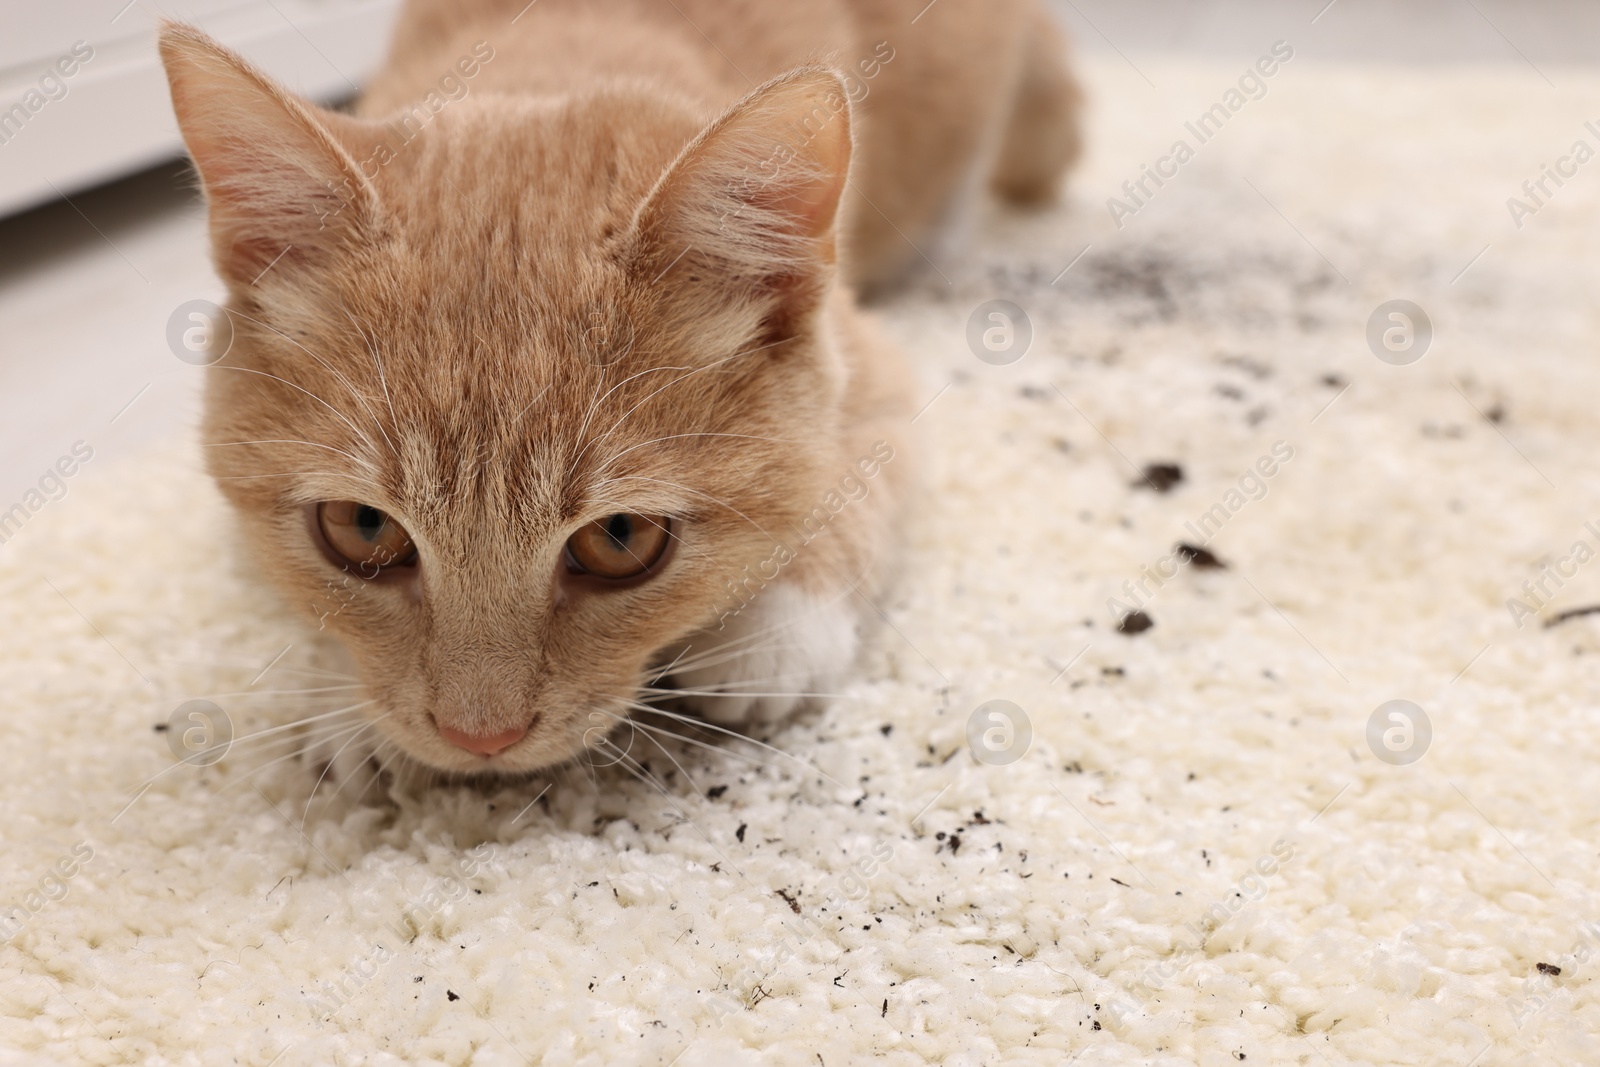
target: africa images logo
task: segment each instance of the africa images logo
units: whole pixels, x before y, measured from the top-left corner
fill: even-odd
[[[66,98],[70,89],[66,81],[78,73],[81,67],[96,56],[93,47],[83,40],[74,43],[68,53],[61,56],[37,78],[38,86],[27,89],[18,101],[0,112],[0,145],[8,144],[21,133],[24,128],[48,103]]]
[[[866,498],[870,491],[868,482],[896,455],[893,447],[881,439],[873,445],[870,453],[858,459],[853,470],[842,477],[834,488],[825,493],[802,518],[787,541],[778,541],[769,556],[752,567],[746,564],[738,578],[726,578],[725,587],[726,596],[718,614],[718,630],[723,629],[731,617],[738,616],[797,555],[797,549],[804,547],[829,527],[836,516],[848,506]]]
[[[1262,56],[1239,77],[1236,87],[1228,87],[1219,101],[1201,113],[1195,120],[1184,122],[1184,129],[1195,138],[1195,145],[1181,137],[1174,142],[1168,153],[1156,159],[1153,164],[1142,164],[1138,177],[1125,181],[1121,186],[1127,200],[1111,197],[1106,202],[1111,219],[1120,230],[1125,224],[1124,218],[1135,215],[1151,201],[1158,190],[1179,174],[1180,168],[1195,158],[1198,149],[1217,136],[1230,118],[1241,111],[1250,101],[1263,99],[1268,93],[1268,80],[1295,55],[1293,47],[1283,40],[1272,43],[1270,54]]]
[[[24,525],[50,502],[60,500],[67,495],[68,485],[66,480],[78,472],[81,466],[94,457],[94,448],[82,440],[73,443],[69,453],[58,458],[56,462],[41,475],[35,487],[29,487],[20,501],[0,511],[0,545],[7,543],[19,533]]]

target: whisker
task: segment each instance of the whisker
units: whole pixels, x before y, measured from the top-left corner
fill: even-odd
[[[658,733],[664,736],[720,755],[729,757],[762,767],[776,770],[780,767],[777,763],[739,752],[726,745],[716,745],[674,732],[663,727],[648,724],[636,718],[630,718],[630,722],[637,727],[650,733]]]
[[[629,706],[714,732],[723,734],[734,739],[744,741],[795,762],[820,775],[836,785],[844,785],[808,761],[744,734],[705,720],[677,713],[652,705],[629,701]]]
[[[609,738],[602,742],[602,746],[612,748],[618,757],[610,766],[620,766],[640,781],[651,786],[667,800],[683,818],[688,819],[676,802],[676,798],[669,792],[656,776],[635,757],[631,755],[631,742],[628,750],[619,749]]]
[[[781,630],[787,628],[784,623],[735,638],[707,648],[693,656],[684,657],[675,662],[673,670],[678,673],[702,669],[747,656],[758,651],[777,651],[800,647],[798,642],[779,642],[774,639]],[[650,681],[659,681],[666,673],[664,669],[652,677]]]
[[[650,677],[651,682],[659,681],[673,671],[694,671],[719,664],[754,651],[759,647],[764,650],[794,647],[768,642],[769,639],[796,625],[800,619],[786,619],[750,633],[714,644],[694,656],[686,655],[694,646],[694,639],[690,642],[669,667],[660,668]],[[817,609],[837,603],[851,595],[849,590],[817,603]],[[715,637],[702,632],[690,637],[705,639]]]
[[[379,761],[378,767],[373,771],[370,780],[353,802],[356,806],[360,806],[373,785],[379,781],[392,761],[403,754],[403,749],[395,742],[381,735],[373,754]],[[382,753],[391,748],[395,751],[385,759]],[[336,790],[333,800],[337,798],[339,790]]]
[[[545,396],[553,386],[554,382],[550,382],[541,390],[539,394],[522,409],[517,414],[511,421],[510,426],[514,428],[519,423],[523,416]],[[581,428],[578,436],[582,435]]]
[[[665,676],[682,660],[692,646],[686,645],[682,651],[668,664],[651,677],[651,682],[656,681]]]
[[[336,735],[341,735],[348,730],[356,727],[357,723],[332,723],[321,727],[317,730],[310,731],[309,735],[300,733],[289,733],[274,737],[254,740],[250,746],[241,750],[240,755],[251,757],[262,755],[270,751],[279,750],[285,747],[304,749]],[[234,754],[234,745],[230,744],[227,755],[221,763]]]
[[[275,380],[306,395],[326,407],[351,428],[369,447],[373,446],[371,440],[346,416],[320,397],[298,385],[271,373],[251,368],[219,363],[211,365],[208,369],[215,370],[231,370],[255,374]],[[376,474],[380,472],[377,466],[368,461],[356,461]]]
[[[580,733],[580,746],[577,752],[579,765],[583,766],[589,778],[591,786],[596,795],[600,794],[599,781],[592,761],[593,757],[591,747],[582,741],[582,736]]]
[[[380,722],[389,717],[390,713],[385,714],[366,723],[361,729],[356,731],[334,754],[327,762],[321,774],[313,785],[303,810],[301,827],[303,831],[309,816],[309,812],[317,791],[322,783],[337,761],[340,755],[361,737],[367,731],[375,728]]]
[[[368,700],[356,704],[296,720],[291,722],[261,730],[254,733],[234,738],[231,744],[235,745],[258,738],[291,730],[348,713],[376,702],[372,700]]]
[[[576,439],[581,440],[587,432],[591,421],[601,404],[619,389],[631,382],[652,373],[659,373],[663,371],[687,371],[691,368],[678,366],[659,366],[645,369],[627,377],[596,398],[591,404],[579,429]],[[569,468],[568,477],[572,477],[588,448],[597,438],[592,440],[578,452]]]
[[[647,516],[636,516],[642,518],[661,531],[677,545],[680,550],[693,552],[699,558],[715,565],[717,561],[709,551],[692,545],[684,540],[678,532],[663,524],[650,521]],[[609,506],[620,512],[631,512],[638,506],[637,501],[627,500],[615,500],[597,494],[592,497],[593,502],[600,506]]]
[[[689,783],[692,789],[697,793],[703,792],[694,778],[667,748],[649,732],[644,735],[646,740],[656,746],[673,764]],[[631,722],[632,725],[642,726],[642,723]],[[611,713],[603,713],[612,715],[616,718],[622,718]]]
[[[235,310],[231,312],[274,333],[307,354],[332,375],[346,388],[361,406],[377,427],[389,446],[391,454],[398,457],[398,453],[379,420],[366,401],[363,395],[345,375],[321,357],[287,334],[267,323],[253,318]],[[344,419],[375,452],[375,443],[349,420]]]
[[[401,424],[393,404],[380,356],[374,343],[360,324],[347,308],[341,305],[341,310],[350,321],[367,350],[376,368],[386,404],[397,427]],[[398,455],[391,440],[389,440],[391,451]],[[386,441],[389,437],[385,432]],[[379,424],[380,432],[383,427]]]
[[[729,686],[714,690],[698,689],[676,689],[641,687],[639,692],[658,697],[676,697],[681,696],[739,698],[813,698],[835,700],[844,699],[841,694],[784,691],[754,692],[733,688],[730,682]]]
[[[596,487],[595,492],[604,492],[603,486],[625,481],[644,481],[662,485],[705,498],[712,503],[735,514],[765,536],[777,541],[765,528],[738,509],[714,496],[681,484],[660,479],[651,478],[641,475],[623,475],[606,479],[601,486]]]
[[[364,687],[360,682],[341,685],[295,689],[256,689],[230,692],[210,693],[198,694],[203,699],[226,699],[264,697],[299,696],[310,694],[343,692]]]
[[[617,764],[637,780],[649,785],[664,797],[672,796],[653,774],[639,764],[637,760],[630,756],[624,756]]]
[[[366,462],[350,453],[331,445],[299,439],[259,439],[254,440],[215,442],[206,442],[203,447],[227,447],[280,444],[324,449],[340,455],[357,463]]]
[[[696,437],[724,437],[760,441],[776,444],[792,444],[799,443],[792,439],[781,439],[755,435],[720,432],[691,432],[662,436],[630,446],[611,456],[595,470],[598,475],[622,457],[633,451],[672,440]]]
[[[234,660],[230,662],[216,661],[206,661],[171,658],[160,661],[173,665],[202,667],[212,669],[229,667],[253,674],[259,671],[260,663],[255,661]],[[355,675],[339,672],[307,667],[296,667],[286,664],[274,667],[275,672],[288,671],[294,673],[307,674],[355,682],[360,682]]]
[[[285,754],[264,763],[245,769],[237,779],[217,789],[218,796],[242,784],[250,782],[268,769],[288,761],[302,758],[310,746],[299,746],[292,749]],[[333,738],[316,739],[316,744],[324,740],[332,740]],[[349,730],[358,730],[360,726],[351,726]],[[343,736],[343,731],[332,737]]]
[[[136,794],[147,789],[164,776],[181,767],[206,766],[199,762],[207,756],[211,750],[203,750],[180,759],[170,766],[158,772],[147,779],[135,790]],[[276,728],[271,731],[262,731],[242,738],[237,738],[229,743],[229,748],[243,740],[248,740],[262,736],[267,733],[302,725],[301,721]],[[332,712],[325,716],[318,716],[322,719],[340,712]],[[346,712],[351,709],[339,709]]]
[[[652,786],[667,802],[685,823],[694,829],[719,856],[734,870],[739,870],[722,850],[699,825],[684,812],[674,797],[657,782],[653,774],[638,765],[637,761],[624,752],[621,756],[624,768],[637,776],[643,775],[640,780]],[[626,763],[633,763],[634,767],[629,767]]]
[[[707,364],[692,368],[684,368],[687,372],[651,392],[626,412],[607,430],[594,439],[589,444],[604,440],[617,430],[635,412],[651,399],[675,385],[697,374],[704,373],[741,358],[787,342],[792,339],[787,337],[755,348],[744,350]]]
[[[249,475],[234,475],[214,476],[214,480],[220,481],[229,480],[257,480],[271,478],[289,478],[310,476],[326,473],[321,470],[298,470],[300,471],[278,472]]]
[[[365,723],[358,722],[326,731],[319,735],[304,739],[304,743],[291,745],[285,754],[265,762],[242,768],[239,778],[221,787],[216,791],[220,794],[242,783],[251,781],[264,771],[283,762],[299,758],[314,745],[328,743],[351,733],[358,732],[364,727]],[[279,738],[271,744],[273,748],[302,738]],[[258,752],[251,755],[262,754]]]

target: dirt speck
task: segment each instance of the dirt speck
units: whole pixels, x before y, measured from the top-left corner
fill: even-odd
[[[1116,627],[1118,633],[1130,636],[1142,633],[1154,627],[1154,620],[1146,613],[1142,611],[1133,611],[1123,616],[1119,621]]]
[[[1185,479],[1182,467],[1175,463],[1160,462],[1147,464],[1143,469],[1139,480],[1131,484],[1136,488],[1149,488],[1159,493],[1166,493]]]

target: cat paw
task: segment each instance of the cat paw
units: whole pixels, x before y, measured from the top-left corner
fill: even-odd
[[[847,598],[823,600],[796,589],[777,585],[768,587],[739,613],[726,618],[721,629],[709,629],[693,637],[679,658],[686,665],[671,672],[669,685],[683,691],[683,701],[708,721],[722,724],[779,721],[800,708],[832,697],[847,676],[859,648],[858,617]]]

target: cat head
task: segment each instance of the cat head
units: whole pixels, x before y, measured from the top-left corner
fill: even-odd
[[[836,216],[851,157],[850,119],[839,77],[825,67],[802,68],[759,87],[720,115],[626,86],[554,99],[474,94],[448,104],[424,126],[328,112],[292,95],[201,33],[169,24],[160,39],[176,114],[208,199],[214,264],[228,287],[233,344],[207,372],[203,434],[209,469],[236,510],[252,565],[350,653],[378,730],[418,761],[453,772],[522,772],[569,759],[610,728],[668,649],[714,621],[729,577],[767,555],[836,469],[844,370],[833,328]]]

